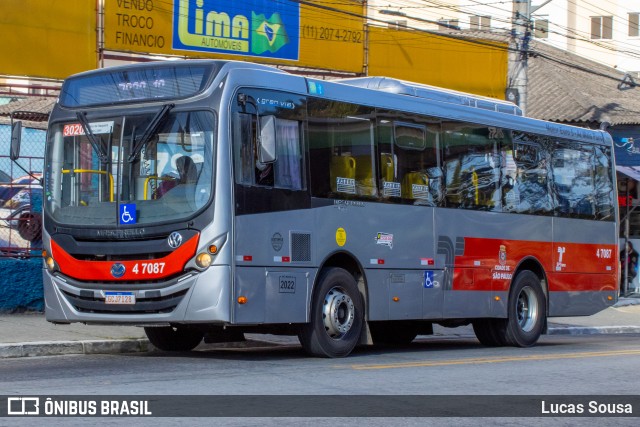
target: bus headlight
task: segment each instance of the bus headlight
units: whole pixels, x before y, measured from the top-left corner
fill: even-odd
[[[211,266],[216,258],[220,253],[227,239],[227,232],[212,239],[205,245],[199,249],[199,251],[194,258],[191,258],[185,267],[186,269],[195,268],[202,271]]]
[[[208,253],[201,253],[196,256],[196,261],[195,259],[196,265],[200,268],[205,269],[209,267],[210,266],[212,262],[212,258],[210,254]]]
[[[58,266],[54,259],[50,256],[46,256],[44,259],[46,265],[50,273],[53,273],[59,270]]]

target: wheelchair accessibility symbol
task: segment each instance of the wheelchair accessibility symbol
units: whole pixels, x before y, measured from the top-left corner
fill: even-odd
[[[423,287],[426,288],[434,288],[434,272],[432,271],[424,271],[423,282]]]
[[[120,221],[118,222],[121,224],[136,224],[137,220],[136,215],[136,204],[121,204],[119,214]]]

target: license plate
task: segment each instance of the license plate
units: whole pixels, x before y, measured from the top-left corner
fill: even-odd
[[[122,304],[131,305],[136,303],[136,298],[134,292],[105,292],[105,304]]]

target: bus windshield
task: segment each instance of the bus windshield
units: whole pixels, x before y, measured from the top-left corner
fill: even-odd
[[[118,116],[96,119],[87,119],[79,112],[77,121],[51,124],[49,135],[45,182],[47,207],[54,220],[62,224],[105,226],[149,225],[163,222],[187,219],[207,204],[212,196],[214,119],[212,113],[199,111],[183,112],[169,112],[170,108],[164,108],[154,113]]]

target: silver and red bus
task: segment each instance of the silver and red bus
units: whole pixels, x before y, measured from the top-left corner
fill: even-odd
[[[44,177],[44,284],[47,320],[58,323],[143,325],[152,345],[167,351],[190,351],[203,340],[223,340],[248,332],[297,335],[308,354],[327,357],[347,356],[359,343],[408,343],[418,335],[432,333],[433,323],[448,326],[471,324],[481,344],[493,346],[532,346],[546,330],[547,317],[590,315],[616,303],[618,290],[618,227],[612,141],[608,133],[525,118],[517,106],[507,102],[381,77],[325,81],[292,74],[267,66],[235,61],[197,60],[141,64],[103,69],[71,76],[65,81],[49,122]]]

